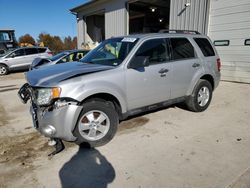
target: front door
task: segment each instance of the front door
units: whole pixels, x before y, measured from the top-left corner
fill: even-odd
[[[144,67],[136,68],[128,68],[126,74],[127,92],[128,110],[130,110],[149,105],[165,101],[170,98],[171,81],[171,77],[172,71],[171,65],[169,62],[169,49],[165,39],[152,39],[148,40],[142,44],[135,54],[133,58],[140,57],[147,57],[148,61],[148,66]],[[131,63],[135,63],[132,58]]]
[[[19,68],[24,66],[26,62],[25,61],[25,57],[24,59],[25,53],[23,49],[18,49],[14,51],[7,56],[4,61],[5,61],[6,64],[12,69],[14,69]]]

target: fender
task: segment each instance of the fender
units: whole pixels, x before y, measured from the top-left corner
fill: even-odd
[[[0,62],[0,64],[6,66],[9,70],[9,66],[6,64],[2,62]]]
[[[127,106],[126,99],[125,101],[126,96],[122,89],[117,85],[113,83],[102,80],[99,81],[94,81],[85,83],[82,87],[78,87],[73,89],[73,91],[67,94],[69,98],[70,97],[73,98],[78,101],[80,102],[93,95],[102,93],[109,94],[115,97],[119,102],[121,107],[122,113],[125,113],[127,110]]]

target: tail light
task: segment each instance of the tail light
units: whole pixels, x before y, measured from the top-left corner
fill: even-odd
[[[50,54],[52,56],[53,55],[52,52],[47,52],[49,56]]]
[[[219,57],[217,60],[217,68],[220,73],[221,67],[221,61]]]

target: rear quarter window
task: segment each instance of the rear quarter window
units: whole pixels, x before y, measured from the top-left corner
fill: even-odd
[[[201,50],[204,56],[207,57],[211,56],[215,56],[215,52],[214,52],[213,48],[208,39],[204,38],[194,38],[195,41]]]
[[[190,42],[187,38],[170,38],[170,41],[172,49],[172,60],[177,60],[186,59],[195,58],[195,53],[194,48]]]

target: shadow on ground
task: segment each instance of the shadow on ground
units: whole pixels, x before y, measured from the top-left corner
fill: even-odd
[[[95,149],[91,149],[84,147],[79,147],[78,151],[62,168],[59,173],[62,188],[74,187],[75,188],[93,187],[98,188],[104,188],[115,179],[115,171],[113,167],[103,155],[99,151]]]

